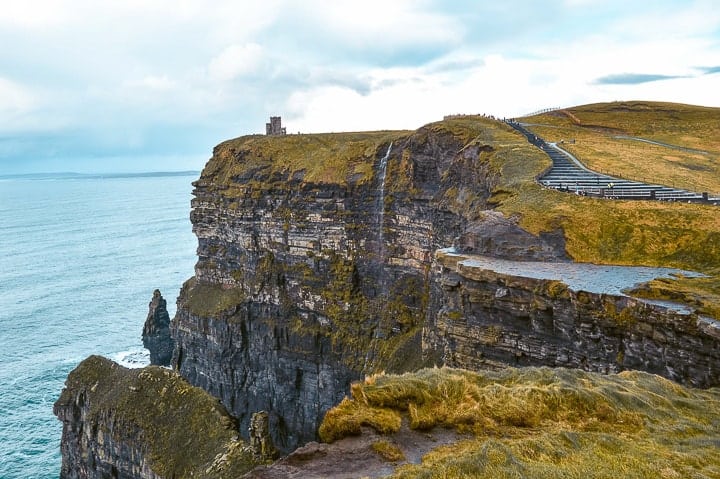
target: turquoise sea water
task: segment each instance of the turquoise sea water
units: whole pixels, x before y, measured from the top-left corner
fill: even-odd
[[[140,336],[153,290],[158,287],[167,301],[170,315],[174,315],[176,298],[183,281],[193,275],[196,243],[189,219],[191,191],[196,174],[181,176],[103,177],[54,177],[43,179],[0,179],[0,479],[57,478],[59,473],[61,424],[52,414],[52,406],[62,390],[65,377],[82,359],[92,354],[100,354],[127,364],[141,365],[148,360]]]

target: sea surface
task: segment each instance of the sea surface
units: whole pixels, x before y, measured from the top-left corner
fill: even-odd
[[[147,365],[149,354],[142,348],[141,333],[153,290],[159,288],[167,301],[171,318],[175,312],[175,302],[183,281],[192,276],[197,242],[191,231],[189,217],[192,183],[199,173],[192,173],[179,174],[91,176],[69,175],[22,178],[0,178],[0,479],[55,479],[59,476],[61,424],[52,414],[53,404],[60,394],[66,376],[81,360],[92,354],[100,354],[129,366]]]

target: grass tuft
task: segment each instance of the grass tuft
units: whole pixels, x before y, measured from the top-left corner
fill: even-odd
[[[380,440],[371,444],[371,448],[381,456],[385,460],[389,462],[397,462],[406,460],[405,455],[399,447],[395,444],[385,440]]]

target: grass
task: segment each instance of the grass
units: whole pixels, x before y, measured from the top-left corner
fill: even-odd
[[[603,375],[575,370],[540,368],[508,369],[496,372],[475,373],[445,368],[435,368],[402,375],[376,375],[352,386],[352,399],[347,399],[327,414],[321,426],[321,439],[330,441],[351,433],[346,423],[374,423],[380,416],[394,419],[375,428],[384,435],[395,430],[396,417],[405,418],[413,429],[452,428],[468,434],[467,440],[439,448],[427,454],[420,465],[402,465],[391,477],[401,478],[530,477],[716,477],[720,472],[720,457],[717,453],[720,430],[720,389],[696,390],[683,387],[657,376],[639,372],[625,372],[615,375]]]
[[[373,166],[389,143],[408,136],[410,132],[400,131],[380,131],[372,132],[338,133],[268,136],[255,135],[242,137],[224,142],[215,148],[213,156],[204,169],[201,183],[212,186],[233,186],[235,177],[246,175],[255,180],[250,182],[250,186],[261,186],[275,181],[284,182],[288,178],[311,184],[338,184],[361,183],[371,180],[373,176]]]
[[[548,141],[575,140],[574,144],[566,141],[563,146],[591,168],[606,173],[630,179],[678,187],[700,192],[720,193],[720,109],[668,103],[628,102],[618,102],[581,106],[521,119],[534,125],[529,128]],[[638,137],[676,146],[672,148],[621,138],[617,136]]]
[[[642,201],[606,201],[565,194],[537,187],[530,179],[550,166],[549,160],[535,148],[532,152],[505,155],[497,167],[503,172],[503,182],[496,193],[499,209],[508,215],[519,215],[521,226],[534,233],[563,228],[568,253],[575,261],[637,265],[670,266],[705,272],[710,278],[655,281],[638,293],[643,296],[682,301],[698,307],[700,312],[720,320],[720,309],[717,292],[720,288],[720,215],[716,206]],[[720,109],[661,103],[627,102],[583,106],[522,119],[531,123],[540,123],[553,126],[533,129],[550,141],[572,138],[578,139],[575,145],[564,145],[590,167],[645,181],[675,185],[692,189],[720,192]],[[619,134],[642,137],[705,151],[707,156],[612,138]],[[668,161],[659,157],[659,153],[682,156],[680,161]]]
[[[720,282],[716,281],[720,273],[716,273],[712,276],[703,278],[690,278],[682,276],[674,279],[666,278],[656,279],[633,290],[632,295],[652,299],[667,300],[689,304],[696,308],[698,313],[720,319]]]
[[[371,444],[371,448],[377,453],[385,460],[389,462],[397,462],[402,461],[406,459],[404,454],[400,448],[395,444],[385,440],[380,440]]]
[[[167,369],[153,366],[142,369],[128,369],[100,356],[90,356],[70,373],[58,404],[71,404],[77,394],[83,394],[90,408],[84,426],[99,432],[105,431],[104,440],[97,439],[100,445],[109,438],[123,445],[132,444],[147,448],[144,455],[154,472],[160,476],[182,478],[188,477],[211,478],[235,477],[256,465],[242,442],[237,440],[237,423],[216,399],[200,388],[191,386],[178,374]]]

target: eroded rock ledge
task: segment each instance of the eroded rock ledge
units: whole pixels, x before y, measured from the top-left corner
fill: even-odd
[[[499,273],[473,263],[472,255],[455,254],[439,251],[433,273],[432,312],[424,329],[424,352],[439,355],[439,362],[445,365],[473,370],[504,367],[508,365],[568,367],[606,373],[635,369],[654,373],[687,385],[703,388],[720,384],[720,330],[718,322],[678,308],[657,305],[621,294],[606,294],[572,289],[559,280],[539,279]]]

